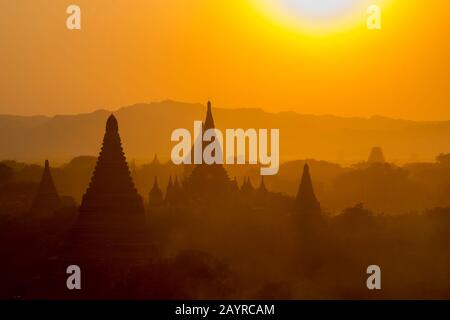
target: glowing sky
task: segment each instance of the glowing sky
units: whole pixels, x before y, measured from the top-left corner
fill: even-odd
[[[322,33],[339,32],[343,28],[349,28],[361,23],[361,17],[369,5],[374,2],[366,0],[253,0],[254,4],[264,10],[268,15],[276,19],[281,23],[296,28],[300,31],[312,33]]]
[[[112,109],[135,103],[171,99],[189,102],[205,102],[209,97],[219,107],[260,107],[268,111],[292,110],[303,113],[361,116],[381,115],[412,119],[450,119],[450,1],[435,0],[417,1],[373,0],[382,7],[382,31],[369,31],[366,27],[366,0],[344,0],[133,0],[34,0],[0,1],[0,113],[19,114],[47,114],[88,112],[100,108]],[[65,27],[66,7],[74,2],[82,7],[82,31],[68,31]]]

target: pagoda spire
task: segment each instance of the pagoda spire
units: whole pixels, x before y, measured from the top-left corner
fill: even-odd
[[[319,214],[321,210],[320,208],[320,204],[317,199],[314,192],[311,178],[308,164],[304,165],[303,173],[301,181],[296,198],[296,204],[299,211],[303,214]]]
[[[154,165],[159,165],[160,163],[159,159],[158,158],[157,153],[155,153],[154,158],[151,164]]]
[[[59,196],[56,188],[51,174],[50,169],[49,161],[45,159],[44,170],[37,192],[32,204],[31,210],[32,214],[43,215],[52,213],[61,207],[61,200]]]
[[[168,187],[167,185],[167,190],[171,189],[172,187],[173,189],[173,185],[172,176],[170,176],[169,178]]]
[[[154,180],[153,189],[159,189],[158,180],[157,181],[157,176],[155,176]]]
[[[247,186],[250,190],[254,190],[254,188],[251,182],[251,180],[249,176],[247,178]]]
[[[213,164],[209,165],[204,163],[202,164],[194,165],[191,167],[185,167],[186,178],[183,185],[186,192],[186,195],[201,201],[215,199],[229,195],[232,185],[227,173],[222,164]],[[205,120],[203,123],[203,132],[210,129],[214,129],[215,127],[212,111],[212,106],[210,101],[208,100]],[[202,152],[210,142],[206,141],[202,141]],[[193,145],[190,155],[189,155],[193,161],[194,147]]]
[[[89,187],[83,197],[80,209],[80,217],[101,216],[108,220],[113,216],[128,217],[124,221],[127,223],[132,221],[128,218],[135,217],[139,220],[144,219],[144,210],[141,198],[137,192],[122,148],[118,123],[114,115],[111,115],[107,121],[102,147],[97,162]]]
[[[182,183],[180,183],[177,174],[175,177],[174,186],[173,184],[174,202],[178,204],[179,204],[183,203],[184,197],[183,187]]]
[[[211,101],[207,101],[207,109],[206,113],[205,120],[202,124],[202,131],[203,133],[209,129],[214,129],[215,125],[212,113],[212,106]],[[195,142],[194,142],[188,155],[187,156],[190,161],[191,164],[194,164],[194,152],[195,154],[194,148]],[[209,143],[208,141],[202,141],[202,156],[204,150]],[[188,176],[192,173],[192,169],[187,171],[187,176]],[[202,137],[193,137],[196,139],[202,139]]]
[[[239,186],[236,175],[232,181],[231,180],[232,190],[236,191],[239,190]]]
[[[178,189],[179,188],[181,187],[179,181],[178,182],[178,177],[176,174],[174,184],[174,188]]]
[[[203,130],[206,131],[206,130],[215,128],[214,119],[213,120],[212,110],[212,106],[211,101],[208,101],[207,104],[207,110],[205,119],[204,126]]]
[[[244,182],[240,190],[242,192],[248,194],[252,194],[255,190],[251,182],[250,177],[244,177]]]
[[[261,177],[261,182],[259,187],[258,189],[258,193],[263,194],[267,193],[268,191],[265,185],[264,176]]]
[[[167,185],[165,198],[164,200],[165,202],[170,204],[173,201],[174,187],[172,179],[172,176],[170,176],[169,179],[168,185]]]
[[[248,177],[244,176],[243,182],[240,188],[241,191],[246,189],[247,187],[247,178]]]
[[[149,194],[149,205],[152,207],[160,206],[162,204],[163,200],[163,194],[158,184],[157,176],[155,176],[153,186]]]

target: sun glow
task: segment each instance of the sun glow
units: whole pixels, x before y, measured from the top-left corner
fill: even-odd
[[[370,4],[377,4],[383,1],[357,0],[251,0],[264,12],[281,23],[306,33],[325,34],[338,32],[359,26],[365,26],[366,11]]]

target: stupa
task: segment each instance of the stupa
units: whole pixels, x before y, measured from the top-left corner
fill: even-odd
[[[143,242],[145,216],[142,200],[134,185],[121,144],[118,122],[112,114],[107,121],[103,143],[91,181],[83,197],[79,212],[78,220],[72,232],[71,244],[85,256],[98,258],[116,255],[122,257],[132,254],[139,243]]]
[[[296,198],[296,207],[299,213],[303,215],[319,215],[321,212],[320,204],[316,197],[314,192],[308,164],[304,165],[303,173],[299,189]]]
[[[149,193],[149,206],[152,207],[152,208],[161,206],[163,203],[163,193],[159,187],[157,177],[155,176],[153,187]]]
[[[57,210],[61,208],[62,204],[61,200],[59,196],[52,177],[50,170],[49,161],[45,160],[44,170],[37,192],[32,204],[31,208],[31,212],[34,217],[39,217],[51,215],[53,213]]]

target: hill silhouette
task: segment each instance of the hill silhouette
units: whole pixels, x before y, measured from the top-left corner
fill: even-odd
[[[434,122],[422,122],[392,119],[378,116],[367,118],[347,118],[328,115],[308,115],[291,112],[269,113],[257,108],[241,109],[226,109],[216,108],[215,113],[217,120],[216,127],[220,129],[231,128],[280,128],[281,136],[280,150],[282,161],[298,159],[312,158],[347,164],[366,159],[371,147],[375,145],[381,146],[391,162],[431,161],[440,153],[450,149],[450,121]],[[92,113],[69,115],[23,117],[4,115],[0,115],[0,158],[31,162],[40,162],[49,157],[56,163],[64,163],[78,155],[96,155],[96,143],[102,136],[102,125],[111,112],[104,110],[99,110]],[[114,112],[122,126],[122,134],[128,158],[133,159],[151,160],[156,152],[164,161],[169,159],[171,147],[170,136],[173,129],[182,127],[192,130],[193,121],[202,119],[205,105],[184,103],[167,100],[161,102],[146,104],[138,104],[122,108]]]

